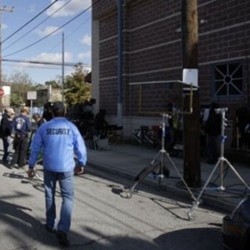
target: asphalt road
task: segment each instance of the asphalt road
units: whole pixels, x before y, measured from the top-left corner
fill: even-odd
[[[224,214],[209,210],[199,208],[195,210],[195,218],[190,221],[187,216],[190,206],[190,201],[178,200],[174,197],[167,197],[167,193],[147,186],[140,185],[140,191],[130,199],[121,197],[123,188],[132,184],[129,180],[91,168],[89,168],[84,175],[75,177],[75,203],[71,230],[69,237],[72,245],[66,249],[103,250],[107,249],[126,250],[141,249],[196,250],[201,249],[206,250],[222,250],[221,225]],[[10,170],[0,164],[0,181],[1,185],[0,216],[1,249],[9,250],[20,249],[36,250],[51,249],[60,249],[55,236],[43,229],[44,217],[44,196],[42,183],[38,178],[31,181],[26,179],[25,170]],[[60,193],[58,193],[57,201],[58,209],[60,204]]]
[[[160,249],[186,250],[211,249],[216,250],[222,249],[221,224],[224,214],[217,212],[200,208],[195,211],[195,217],[191,222],[188,218],[187,213],[190,208],[190,201],[179,200],[174,197],[167,197],[166,193],[151,187],[140,185],[140,191],[130,199],[122,198],[124,187],[131,186],[132,183],[125,179],[119,177],[91,169],[91,173],[78,178],[80,182],[84,181],[85,191],[83,195],[89,201],[87,207],[98,223],[94,224],[90,221],[85,225],[92,231],[95,227],[94,233],[90,237],[93,241],[86,249]]]

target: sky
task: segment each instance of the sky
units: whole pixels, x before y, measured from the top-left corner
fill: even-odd
[[[86,65],[86,70],[91,70],[91,0],[0,0],[0,20],[1,36],[2,76],[9,78],[13,73],[17,72],[26,73],[34,83],[39,83],[43,84],[47,81],[53,81],[51,80],[61,81],[62,77],[71,74],[74,70],[73,64],[81,63]],[[60,64],[59,65],[41,64],[30,64],[25,61],[34,61]],[[62,64],[63,60],[65,63],[63,68]],[[71,66],[66,65],[71,64]]]

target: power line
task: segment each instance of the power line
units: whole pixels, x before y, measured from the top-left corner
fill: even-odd
[[[56,0],[53,2],[40,12],[26,23],[23,25],[10,35],[1,42],[2,44],[16,34],[26,26],[34,20],[48,9],[58,1],[59,0]]]
[[[42,24],[47,20],[50,18],[63,8],[72,1],[70,0],[64,4],[50,15],[42,21],[35,26],[20,37],[13,42],[8,46],[3,49],[5,50],[2,50],[2,52],[6,50],[10,47],[18,42],[24,37],[31,32],[36,28]]]
[[[63,64],[58,62],[54,62],[38,61],[26,60],[10,59],[2,59],[2,61],[9,62],[24,63],[33,64],[50,65],[60,66]],[[67,62],[69,63],[64,63],[65,66],[74,66],[78,64],[79,64],[79,61],[78,63],[73,63]],[[90,67],[90,65],[80,63],[81,64],[82,65],[86,67]]]
[[[40,39],[35,42],[34,42],[23,48],[12,53],[5,56],[6,57],[8,57],[23,51],[37,44],[47,38],[61,29],[73,21],[86,12],[91,8],[93,7],[91,6],[86,9],[82,11],[74,17],[68,21],[58,28],[51,32],[47,35]]]
[[[73,33],[74,34],[78,29],[83,27],[83,24],[89,20],[90,18],[89,16],[86,21],[85,19],[84,21],[79,23],[79,26],[78,26],[73,30],[65,36],[65,42],[70,36],[71,38]],[[49,50],[48,51],[48,52],[52,51],[56,48],[61,45],[61,42],[59,42]]]

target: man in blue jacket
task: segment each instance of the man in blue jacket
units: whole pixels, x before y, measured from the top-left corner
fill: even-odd
[[[36,132],[31,144],[31,151],[28,163],[29,165],[28,175],[30,178],[34,176],[34,168],[39,155],[42,151],[43,157],[44,178],[46,207],[46,229],[50,232],[55,232],[60,244],[67,246],[69,243],[67,236],[70,228],[74,194],[73,186],[74,170],[76,163],[74,157],[76,156],[78,160],[78,165],[80,169],[80,172],[83,172],[87,161],[87,155],[85,143],[77,127],[65,117],[65,105],[61,102],[56,102],[51,104],[51,110],[53,118],[49,121],[41,125]],[[56,211],[55,194],[57,181],[59,183],[60,189],[63,202],[62,201],[60,216],[57,227],[55,230]]]
[[[29,108],[25,106],[21,108],[20,113],[13,118],[12,127],[13,127],[14,133],[13,147],[15,151],[13,155],[13,157],[10,168],[14,167],[21,168],[26,164],[27,158],[28,143],[29,139],[29,134],[31,130],[31,123],[29,117],[28,118],[29,112]]]

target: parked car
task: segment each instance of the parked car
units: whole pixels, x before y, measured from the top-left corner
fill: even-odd
[[[231,250],[249,250],[250,248],[250,197],[245,199],[244,199],[238,204],[234,210],[231,215],[228,215],[223,218],[222,230],[223,240],[224,249]]]

